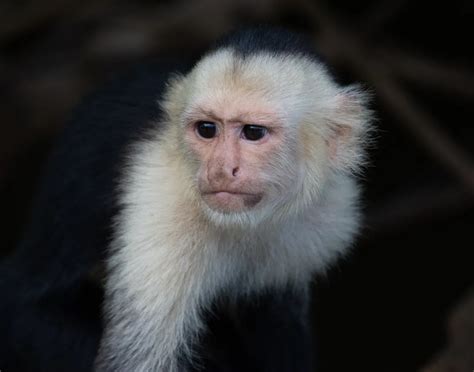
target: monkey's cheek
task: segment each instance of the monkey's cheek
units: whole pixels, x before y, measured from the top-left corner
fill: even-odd
[[[262,195],[252,194],[240,194],[225,192],[217,192],[203,195],[203,198],[206,203],[211,209],[223,212],[237,212],[247,210],[255,207],[262,199]]]

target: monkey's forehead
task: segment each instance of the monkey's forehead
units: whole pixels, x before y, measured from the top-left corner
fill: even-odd
[[[252,89],[257,91],[275,89],[295,89],[300,88],[311,79],[318,76],[322,78],[327,74],[323,66],[310,59],[300,55],[281,54],[277,55],[264,51],[245,57],[245,58],[231,48],[226,48],[213,53],[205,57],[196,65],[191,74],[195,80],[196,85],[209,86],[226,86],[236,88]],[[331,79],[327,75],[325,79]]]
[[[324,66],[313,59],[308,58],[303,55],[293,55],[286,53],[277,54],[264,51],[243,57],[231,48],[225,48],[217,51],[204,57],[193,69],[188,76],[190,99],[192,104],[201,105],[202,101],[207,102],[225,102],[232,103],[246,101],[250,101],[268,111],[283,111],[287,114],[292,110],[300,111],[315,107],[329,97],[336,95],[338,89]]]

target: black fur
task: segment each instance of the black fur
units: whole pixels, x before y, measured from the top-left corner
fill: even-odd
[[[157,102],[173,69],[160,64],[152,66],[113,83],[87,100],[75,113],[74,118],[66,127],[53,151],[34,206],[31,221],[18,248],[0,266],[0,370],[8,372],[23,371],[90,371],[98,348],[102,329],[101,316],[102,287],[99,280],[93,280],[94,273],[107,255],[107,248],[113,228],[112,221],[118,210],[116,186],[121,177],[129,146],[146,137],[149,127],[158,125],[161,113]],[[194,364],[191,369],[206,371],[308,371],[310,366],[308,329],[304,321],[306,305],[304,296],[282,290],[255,298],[240,299],[236,305],[219,298],[208,318],[209,329],[195,347],[201,370]],[[219,45],[232,45],[241,53],[247,55],[263,48],[277,52],[304,52],[302,45],[293,43],[297,38],[288,34],[250,31],[231,35]]]
[[[268,52],[276,55],[280,54],[301,55],[313,59],[320,60],[320,56],[317,54],[310,41],[305,35],[291,32],[277,27],[256,27],[250,28],[240,29],[230,33],[216,43],[215,49],[228,48],[232,49],[244,58],[262,52]]]
[[[229,302],[224,299],[219,299],[216,303],[212,312],[208,317],[207,325],[209,329],[195,350],[201,359],[202,370],[208,372],[305,372],[312,371],[312,365],[310,335],[310,328],[307,319],[308,304],[306,296],[288,289],[280,289],[261,294],[257,297],[240,298],[235,302]],[[191,371],[196,372],[201,371],[198,363]]]

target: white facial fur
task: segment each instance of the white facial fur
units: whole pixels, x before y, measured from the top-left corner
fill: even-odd
[[[108,320],[97,362],[98,370],[137,371],[183,371],[177,360],[178,353],[189,355],[190,340],[201,330],[200,311],[208,306],[218,292],[223,290],[236,295],[291,283],[299,287],[306,286],[314,272],[322,271],[348,248],[359,225],[357,201],[359,192],[352,176],[363,160],[363,145],[370,114],[364,107],[365,97],[357,90],[340,88],[331,79],[323,66],[303,57],[260,54],[242,60],[230,50],[221,50],[204,58],[187,76],[173,79],[162,104],[168,124],[165,131],[153,141],[138,144],[130,157],[130,169],[122,185],[122,211],[118,218],[108,266],[110,274],[106,286],[106,314]],[[272,143],[265,147],[262,155],[248,144],[239,145],[238,150],[246,175],[243,188],[264,194],[260,202],[248,208],[214,208],[203,198],[202,189],[208,186],[207,165],[216,149],[209,152],[188,128],[197,120],[206,120],[210,112],[224,126],[235,122],[234,118],[274,126],[276,135]],[[216,151],[219,156],[225,155],[221,150]]]
[[[198,151],[207,148],[214,150],[213,144],[196,145],[194,125],[199,120],[218,122],[223,128],[230,127],[232,122],[264,125],[271,129],[270,141],[260,145],[241,146],[240,151],[241,168],[246,178],[242,188],[263,191],[264,199],[249,211],[242,210],[238,213],[222,213],[205,205],[203,207],[214,222],[232,225],[239,221],[251,226],[270,216],[277,217],[298,212],[305,206],[310,206],[317,200],[331,174],[340,172],[345,173],[356,171],[363,161],[363,142],[366,138],[370,114],[364,107],[365,95],[353,88],[341,88],[334,83],[322,65],[303,57],[260,54],[242,60],[231,50],[221,50],[203,59],[185,79],[176,83],[164,104],[171,117],[169,121],[179,124],[170,129],[181,141],[189,162],[196,166],[192,171],[199,181],[205,179],[208,162],[206,151]],[[227,154],[234,152],[227,144],[221,150]],[[181,102],[181,106],[176,109],[176,101]]]

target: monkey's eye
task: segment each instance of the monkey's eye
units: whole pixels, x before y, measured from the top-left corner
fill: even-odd
[[[254,125],[245,125],[242,132],[245,139],[252,141],[256,141],[262,138],[266,135],[268,129],[262,126]]]
[[[211,122],[201,121],[196,124],[196,129],[199,135],[204,138],[209,139],[215,137],[217,130],[216,124]]]

